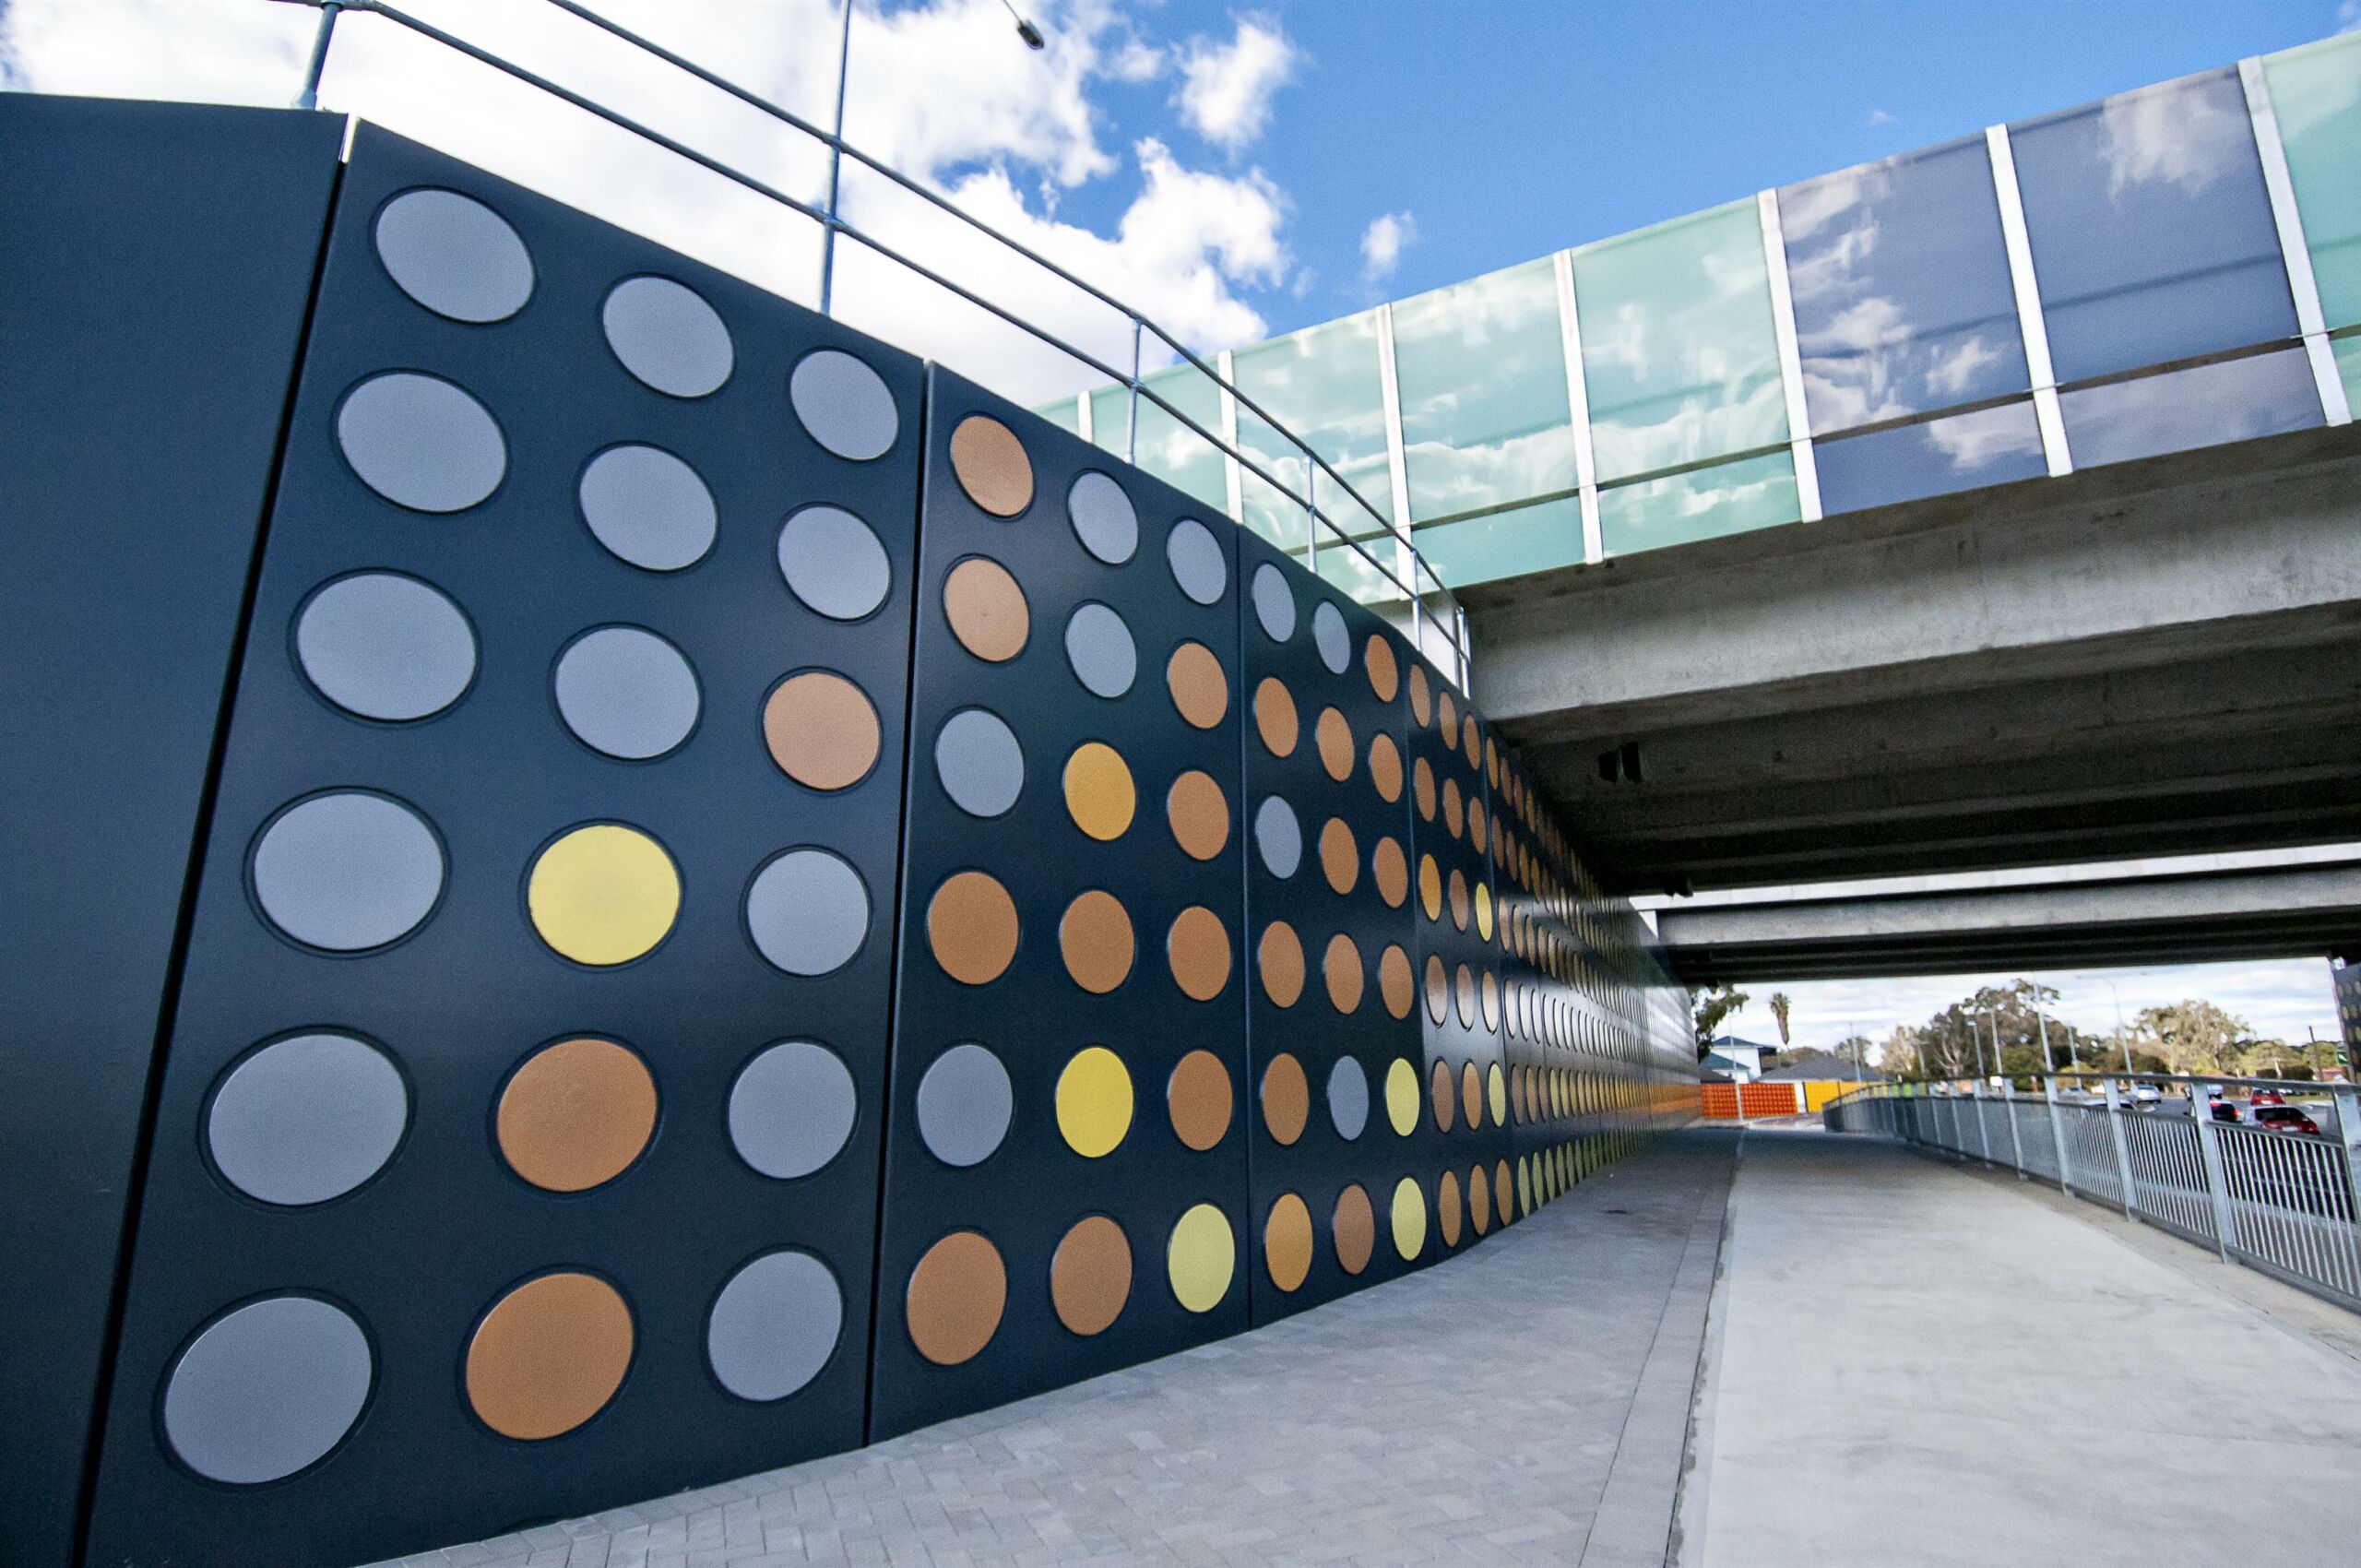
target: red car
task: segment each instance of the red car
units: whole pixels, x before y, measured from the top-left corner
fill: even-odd
[[[2299,1108],[2282,1104],[2260,1104],[2252,1107],[2249,1113],[2253,1124],[2260,1128],[2313,1136],[2320,1136],[2320,1130],[2317,1123]]]

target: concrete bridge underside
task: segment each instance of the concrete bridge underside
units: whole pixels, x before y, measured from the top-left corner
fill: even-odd
[[[1631,891],[1752,885],[2334,842],[2361,837],[2361,425],[2283,435],[1782,528],[1465,589],[1477,650],[1476,697],[1518,742],[1614,886]]]

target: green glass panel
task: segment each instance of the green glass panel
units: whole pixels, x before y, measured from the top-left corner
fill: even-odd
[[[1798,520],[1799,511],[1791,455],[1784,450],[1756,457],[1603,490],[1599,496],[1603,546],[1609,555],[1690,542]]]
[[[1776,445],[1789,439],[1759,218],[1753,201],[1742,201],[1584,248],[1572,256],[1586,389],[1598,474],[1602,481]]]
[[[1393,306],[1394,352],[1401,405],[1409,513],[1414,521],[1465,516],[1574,489],[1576,459],[1554,267],[1546,258],[1403,302]]]
[[[2327,324],[2331,328],[2361,322],[2361,33],[2343,35],[2264,58],[2263,65]]]
[[[1412,536],[1419,552],[1451,588],[1577,564],[1585,558],[1579,501],[1568,498],[1419,529]]]
[[[1066,397],[1050,404],[1038,407],[1034,411],[1048,422],[1071,434],[1079,434],[1079,397]]]
[[[2351,406],[2361,410],[2361,336],[2334,340],[2332,346],[2335,361]]]
[[[1226,459],[1222,450],[1144,394],[1138,403],[1135,466],[1226,514],[1228,506]],[[1143,377],[1143,382],[1205,431],[1220,433],[1220,389],[1209,375],[1184,362]],[[1120,457],[1126,451],[1131,398],[1128,386],[1100,387],[1091,394],[1094,445]]]
[[[1376,317],[1372,312],[1311,328],[1234,353],[1231,374],[1238,388],[1333,467],[1390,523],[1394,505],[1388,466]],[[1239,415],[1240,447],[1298,495],[1307,494],[1311,465],[1299,449],[1243,407]],[[1301,505],[1249,474],[1242,484],[1243,521],[1284,548],[1299,543],[1305,531]],[[1323,511],[1331,510],[1332,497],[1324,488],[1319,499]],[[1348,527],[1358,534],[1364,525],[1357,521]],[[1333,498],[1350,507],[1349,498]]]

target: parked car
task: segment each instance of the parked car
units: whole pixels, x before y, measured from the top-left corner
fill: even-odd
[[[2124,1085],[2118,1092],[2123,1103],[2141,1107],[2157,1104],[2162,1098],[2161,1092],[2155,1086],[2142,1083]]]
[[[2249,1120],[2258,1129],[2284,1132],[2311,1136],[2322,1135],[2319,1123],[2300,1107],[2267,1103],[2253,1105],[2249,1111]]]

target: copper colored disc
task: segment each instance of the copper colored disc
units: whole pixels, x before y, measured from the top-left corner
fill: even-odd
[[[1373,736],[1370,745],[1369,765],[1372,783],[1382,800],[1390,803],[1399,799],[1403,785],[1403,775],[1399,748],[1390,735],[1381,732]]]
[[[1053,1306],[1061,1322],[1076,1336],[1097,1336],[1113,1324],[1126,1305],[1133,1280],[1133,1255],[1122,1228],[1108,1216],[1095,1215],[1083,1218],[1066,1232],[1054,1252],[1050,1271]]]
[[[657,1123],[657,1087],[643,1062],[628,1049],[609,1040],[584,1038],[561,1041],[542,1049],[517,1069],[501,1096],[496,1115],[496,1137],[502,1154],[516,1173],[533,1185],[553,1192],[579,1192],[602,1184],[628,1168],[646,1146]]]
[[[1463,812],[1461,792],[1456,778],[1447,778],[1442,785],[1442,802],[1445,826],[1454,838],[1459,837],[1463,831]]]
[[[1257,730],[1264,745],[1274,755],[1284,758],[1291,754],[1299,741],[1299,719],[1292,695],[1276,677],[1265,677],[1257,687],[1252,705]]]
[[[1463,873],[1455,867],[1449,875],[1448,893],[1453,920],[1456,928],[1464,932],[1467,927],[1471,909],[1468,885]]]
[[[1455,997],[1458,1015],[1463,1028],[1473,1028],[1476,1024],[1476,996],[1472,970],[1466,963],[1461,963],[1456,971]]]
[[[1389,703],[1395,699],[1399,687],[1398,664],[1391,644],[1382,635],[1373,633],[1368,637],[1365,648],[1365,668],[1372,692],[1381,702]]]
[[[1230,1077],[1221,1060],[1209,1051],[1198,1049],[1186,1053],[1173,1070],[1168,1084],[1168,1109],[1176,1134],[1186,1146],[1200,1153],[1216,1146],[1226,1134],[1233,1115],[1233,1094]]]
[[[1375,1234],[1373,1211],[1366,1191],[1358,1184],[1347,1185],[1338,1195],[1332,1217],[1332,1235],[1340,1267],[1348,1275],[1358,1276],[1369,1264],[1374,1246]]]
[[[1281,1290],[1290,1292],[1300,1287],[1309,1272],[1314,1248],[1311,1215],[1302,1199],[1293,1193],[1285,1193],[1274,1204],[1265,1223],[1264,1248],[1267,1271],[1273,1283]]]
[[[1414,1004],[1415,983],[1410,962],[1404,949],[1396,944],[1388,944],[1380,960],[1380,981],[1381,996],[1387,1012],[1396,1019],[1407,1018]]]
[[[1408,894],[1408,870],[1406,857],[1400,844],[1389,835],[1379,839],[1372,851],[1372,869],[1376,888],[1389,908],[1400,908]]]
[[[602,1409],[619,1388],[632,1360],[635,1334],[630,1310],[611,1285],[586,1273],[565,1272],[543,1275],[509,1290],[486,1314],[470,1338],[465,1367],[466,1394],[476,1415],[496,1432],[518,1440],[540,1441],[574,1430]]]
[[[1194,1001],[1210,1001],[1225,988],[1231,968],[1231,948],[1226,927],[1213,911],[1201,906],[1192,906],[1177,915],[1168,933],[1167,956],[1173,976],[1181,992]]]
[[[1128,912],[1118,899],[1104,890],[1090,888],[1073,900],[1061,919],[1059,941],[1065,966],[1075,983],[1093,994],[1106,994],[1118,987],[1130,973],[1134,956],[1134,936]]]
[[[1481,1128],[1483,1106],[1481,1076],[1474,1061],[1464,1063],[1461,1076],[1462,1108],[1465,1123],[1471,1130]]]
[[[1447,748],[1456,749],[1459,743],[1460,733],[1457,709],[1451,693],[1447,690],[1441,693],[1438,703],[1438,725]]]
[[[1168,689],[1175,707],[1186,722],[1199,730],[1210,730],[1220,724],[1228,709],[1228,685],[1226,673],[1216,656],[1201,643],[1186,640],[1176,647],[1169,661],[1166,674]]]
[[[1487,816],[1482,802],[1472,800],[1467,803],[1466,814],[1468,835],[1471,845],[1480,855],[1485,849]]]
[[[1430,1102],[1433,1118],[1439,1129],[1446,1133],[1453,1129],[1455,1120],[1455,1097],[1451,1071],[1446,1062],[1439,1060],[1433,1065],[1430,1074]]]
[[[1301,1135],[1307,1123],[1310,1107],[1309,1086],[1303,1068],[1292,1054],[1283,1052],[1273,1058],[1264,1073],[1261,1089],[1262,1116],[1273,1139],[1283,1146],[1292,1146]]]
[[[1413,718],[1417,725],[1422,728],[1433,720],[1431,694],[1423,665],[1413,661],[1410,667],[1408,681],[1409,698]]]
[[[1319,854],[1323,873],[1331,888],[1340,896],[1351,894],[1359,875],[1358,849],[1350,830],[1340,818],[1331,818],[1323,827],[1319,840]]]
[[[1491,1220],[1489,1185],[1485,1170],[1480,1164],[1471,1169],[1467,1185],[1470,1217],[1477,1234],[1480,1238],[1489,1231]]]
[[[1456,1247],[1459,1243],[1462,1226],[1462,1203],[1459,1184],[1455,1173],[1446,1170],[1439,1178],[1437,1192],[1437,1210],[1440,1231],[1446,1246]]]
[[[1447,971],[1440,956],[1430,954],[1426,968],[1426,987],[1428,1009],[1434,1022],[1441,1024],[1446,1020],[1449,998]]]
[[[1525,1069],[1520,1065],[1513,1065],[1509,1071],[1509,1096],[1513,1120],[1521,1123],[1529,1119],[1525,1099]]]
[[[1334,707],[1323,709],[1315,725],[1315,743],[1323,766],[1333,779],[1342,782],[1349,778],[1355,761],[1355,749],[1350,726],[1342,714]]]
[[[1023,444],[1004,423],[980,413],[964,419],[952,434],[949,449],[952,466],[963,490],[977,505],[996,517],[1013,517],[1026,510],[1034,497],[1034,472]]]
[[[1493,1190],[1499,1223],[1505,1227],[1513,1221],[1513,1196],[1511,1170],[1503,1158],[1497,1162],[1493,1176]]]
[[[1359,951],[1349,936],[1340,932],[1331,938],[1323,957],[1323,975],[1329,998],[1338,1014],[1349,1015],[1356,1011],[1362,999],[1365,986],[1365,973]]]
[[[955,979],[968,985],[983,985],[1000,977],[1014,958],[1020,932],[1015,907],[1003,885],[984,872],[969,871],[952,875],[937,890],[929,906],[927,921],[930,946],[939,965]]]
[[[1433,822],[1436,813],[1436,791],[1433,773],[1426,758],[1420,757],[1414,762],[1413,777],[1414,797],[1420,817],[1425,821]]]
[[[1292,927],[1284,921],[1275,921],[1265,928],[1258,945],[1257,963],[1265,992],[1274,1004],[1283,1008],[1293,1006],[1300,995],[1305,979],[1305,956],[1299,941]]]
[[[1464,729],[1465,751],[1470,766],[1481,773],[1483,766],[1482,754],[1475,713],[1471,710],[1466,717]]]
[[[946,576],[943,592],[945,619],[956,638],[973,656],[990,662],[1005,662],[1024,648],[1029,635],[1029,612],[1025,595],[1014,577],[999,563],[973,556],[957,564]]]
[[[1219,785],[1206,773],[1192,769],[1178,776],[1168,793],[1167,816],[1173,837],[1185,853],[1194,860],[1208,861],[1217,856],[1226,844],[1230,824],[1227,802]]]
[[[828,791],[845,789],[866,777],[878,757],[882,731],[874,706],[858,685],[833,671],[812,671],[793,675],[772,690],[762,715],[765,742],[776,764],[794,780],[814,790]]]
[[[1006,1302],[1006,1272],[998,1250],[984,1236],[971,1229],[948,1233],[931,1247],[913,1270],[906,1291],[906,1323],[913,1344],[923,1357],[939,1365],[956,1365],[977,1355],[995,1335]]]

